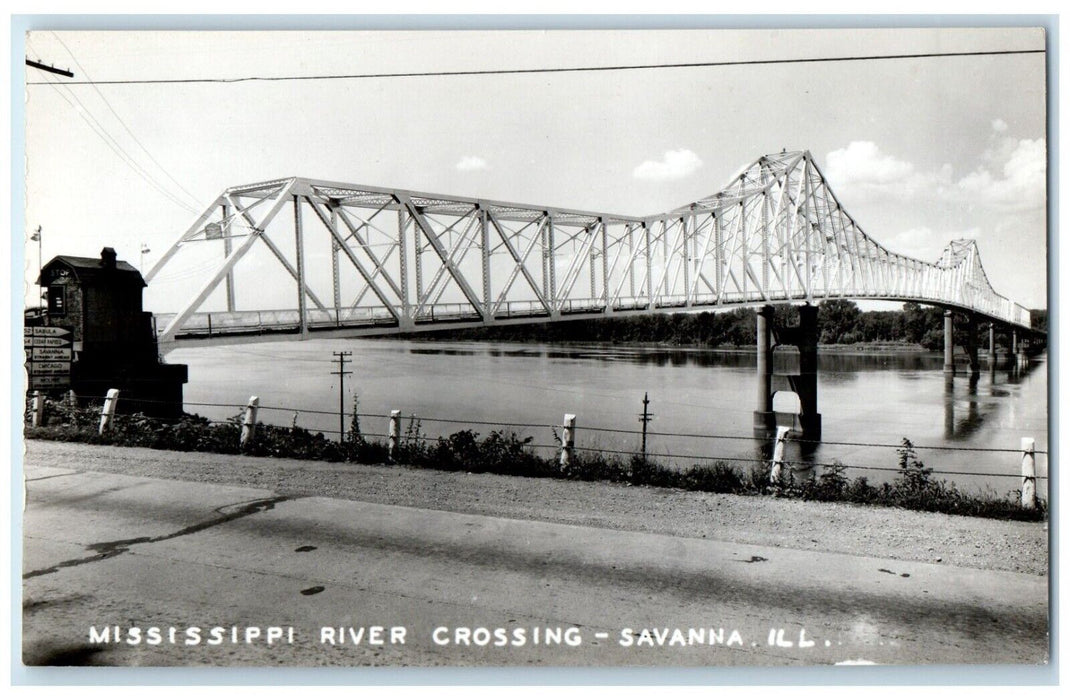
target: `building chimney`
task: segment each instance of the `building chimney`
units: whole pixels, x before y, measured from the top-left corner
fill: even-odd
[[[110,247],[104,247],[101,252],[101,266],[106,269],[115,269],[117,262],[117,255],[115,250]]]

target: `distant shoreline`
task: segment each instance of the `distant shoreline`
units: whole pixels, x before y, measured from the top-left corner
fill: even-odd
[[[566,341],[512,340],[457,338],[438,338],[422,336],[406,338],[411,342],[464,343],[495,345],[545,345],[559,347],[598,348],[621,347],[662,351],[699,352],[715,352],[729,354],[753,354],[756,349],[752,346],[725,345],[713,346],[703,346],[667,343],[626,341],[618,342],[592,341]],[[943,353],[926,350],[921,344],[909,343],[866,342],[853,344],[818,344],[819,353],[843,355],[864,355],[887,354],[920,355],[939,357]],[[778,351],[792,353],[798,350],[793,346],[779,346]],[[397,339],[399,336],[381,336],[366,339]],[[980,355],[985,356],[985,351],[981,350]]]

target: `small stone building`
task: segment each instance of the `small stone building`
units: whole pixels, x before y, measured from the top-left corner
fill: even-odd
[[[147,286],[139,271],[124,261],[117,260],[115,249],[104,247],[99,259],[61,255],[50,260],[42,269],[38,284],[43,287],[46,306],[37,324],[70,329],[72,356],[70,368],[70,388],[80,397],[103,397],[110,388],[120,389],[119,412],[137,412],[172,419],[182,414],[182,387],[188,377],[186,365],[169,365],[161,362],[152,322],[152,314],[142,310],[142,291]]]

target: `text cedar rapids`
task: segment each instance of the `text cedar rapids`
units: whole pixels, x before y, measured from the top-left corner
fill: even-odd
[[[100,645],[116,644],[133,646],[146,645],[216,646],[227,645],[291,645],[301,640],[293,626],[129,626],[108,625],[89,627],[88,643]],[[581,646],[586,640],[578,627],[440,627],[431,630],[428,641],[437,646],[474,647]],[[623,628],[616,634],[616,644],[626,647],[745,646],[739,630],[711,627],[689,628]],[[411,640],[406,626],[357,627],[321,627],[315,642],[327,646],[373,646],[404,645]],[[611,633],[594,631],[589,633],[596,641],[609,639]]]

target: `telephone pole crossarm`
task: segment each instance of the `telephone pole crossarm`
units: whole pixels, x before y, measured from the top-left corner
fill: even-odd
[[[73,72],[63,69],[53,67],[55,66],[46,65],[28,58],[25,61],[26,65],[37,69],[67,77],[73,78],[74,76]]]

